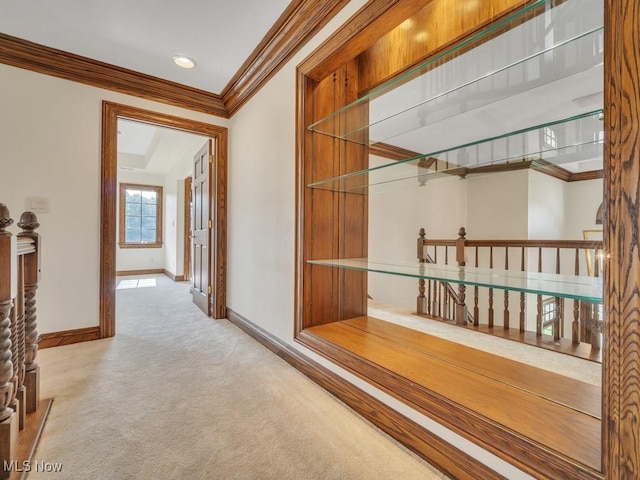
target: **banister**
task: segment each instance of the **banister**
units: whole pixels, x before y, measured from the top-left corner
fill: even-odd
[[[445,263],[447,250],[454,247],[457,265],[464,268],[468,264],[478,268],[482,250],[483,263],[489,262],[486,268],[494,269],[494,261],[504,262],[504,271],[519,269],[525,271],[527,259],[534,262],[537,253],[537,272],[543,272],[542,263],[543,252],[554,251],[555,268],[551,267],[551,256],[549,256],[549,268],[553,268],[556,275],[560,275],[560,265],[569,266],[565,254],[573,257],[572,275],[580,276],[579,264],[586,259],[588,276],[594,276],[591,265],[603,250],[603,240],[491,239],[467,239],[465,228],[461,227],[458,232],[458,238],[441,239],[427,238],[425,229],[421,228],[417,242],[419,262],[440,263],[432,254],[437,255],[438,251],[445,250]],[[468,293],[460,281],[456,290],[446,282],[434,282],[441,287],[431,287],[431,279],[427,285],[424,280],[418,284],[417,315],[446,320],[453,320],[449,316],[439,314],[440,310],[430,306],[441,303],[439,290],[442,286],[456,305],[456,323],[485,331],[510,338],[554,349],[548,341],[542,339],[544,329],[547,325],[542,319],[543,307],[543,296],[538,293],[536,300],[537,313],[527,309],[526,295],[521,291],[517,302],[511,302],[508,288],[501,293],[504,306],[501,310],[502,325],[494,330],[494,290],[492,286],[482,287],[475,286],[473,292],[473,315],[465,303]],[[573,305],[562,301],[557,295],[544,300],[544,304],[554,304],[553,345],[559,345],[562,336],[562,344],[567,345],[563,338],[569,339],[569,333],[565,331],[564,319],[571,314],[565,310],[573,307],[573,320],[571,324],[571,347],[563,346],[556,350],[573,354],[578,343],[591,343],[590,359],[599,359],[600,339],[603,323],[598,306],[586,300],[573,299]],[[530,332],[526,329],[528,318],[533,318],[532,312],[536,318],[535,332],[536,340],[524,340]],[[506,333],[511,328],[509,319],[518,313],[518,331],[521,335]],[[486,323],[480,321],[479,301],[486,303],[487,313]],[[514,251],[518,254],[518,267],[511,268],[508,263],[515,258]],[[599,277],[600,262],[595,261],[595,277]],[[480,287],[484,290],[483,297],[479,296]]]
[[[4,204],[0,203],[0,464],[5,465],[17,460],[19,431],[25,428],[26,414],[36,411],[39,401],[39,368],[35,362],[38,337],[36,326],[35,294],[40,273],[40,235],[34,231],[40,226],[33,212],[23,212],[17,225],[22,231],[14,236],[8,229],[13,223],[9,210]],[[8,478],[10,472],[3,469],[0,472],[0,479]]]

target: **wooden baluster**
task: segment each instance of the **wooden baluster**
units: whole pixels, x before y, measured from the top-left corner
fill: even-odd
[[[572,334],[572,344],[578,344],[580,336],[579,331],[580,302],[574,298],[573,303],[573,311]],[[574,275],[579,276],[580,269],[579,268],[579,250],[577,247],[575,251],[574,266]]]
[[[26,389],[24,385],[25,373],[25,339],[24,316],[24,275],[23,256],[17,255],[17,292],[11,314],[12,328],[12,361],[14,369],[14,384],[15,398],[11,405],[18,418],[19,431],[24,429],[26,417]]]
[[[479,300],[479,287],[476,285],[474,288],[474,317],[473,321],[475,327],[479,325],[479,308],[478,304]],[[478,248],[476,245],[475,250],[475,267],[478,268]]]
[[[16,294],[15,276],[16,272],[15,258],[17,254],[15,240],[11,234],[5,230],[13,223],[8,209],[4,204],[0,204],[0,272],[3,272],[0,276],[0,463],[15,461],[17,451],[18,421],[17,415],[10,406],[14,397],[14,384],[12,380],[14,376],[11,347],[10,314],[12,306],[12,300]],[[9,478],[9,472],[0,469],[0,478]]]
[[[519,324],[519,328],[520,332],[525,332],[526,328],[525,306],[525,293],[521,291],[520,296],[520,307]],[[521,272],[525,272],[525,247],[522,247],[521,252]]]
[[[542,302],[542,295],[538,293],[537,298],[537,306],[536,329],[536,336],[542,336],[543,328]],[[542,273],[542,249],[540,246],[538,249],[538,273]]]
[[[435,297],[434,288],[434,283],[430,278],[427,283],[427,300],[426,302],[427,312],[430,316],[432,313],[432,301],[433,303]]]
[[[509,311],[509,291],[504,289],[504,310],[503,329],[508,330],[510,326]],[[505,271],[507,271],[509,267],[508,258],[509,256],[508,247],[505,247]]]
[[[456,304],[455,319],[457,325],[465,325],[467,322],[467,307],[465,303],[466,291],[466,286],[461,283],[458,286],[458,299]],[[459,236],[456,242],[456,261],[459,267],[466,267],[466,231],[464,227],[460,227],[458,234]]]
[[[450,296],[447,288],[446,283],[441,282],[441,288],[443,299],[443,311],[446,319],[449,320],[453,318],[450,314]],[[448,265],[448,257],[449,259],[448,250],[449,250],[448,246],[444,246],[445,254],[445,265]]]
[[[417,298],[417,304],[416,313],[419,315],[423,315],[427,313],[426,303],[425,288],[425,280],[421,278],[418,285],[419,294]],[[426,232],[424,228],[421,228],[419,232],[419,237],[417,240],[417,256],[419,263],[425,263],[424,246]]]
[[[493,288],[489,288],[488,301],[488,324],[489,328],[493,328],[494,324],[493,296]],[[492,269],[493,267],[493,248],[491,245],[490,248],[489,268]]]
[[[416,311],[417,315],[424,315],[426,312],[425,304],[426,306],[425,284],[425,280],[421,278],[418,283],[420,284],[418,286],[419,294],[417,297],[417,306]]]
[[[564,312],[563,303],[560,297],[555,297],[555,306],[556,316],[554,322],[553,335],[554,333],[554,341],[558,342],[560,339],[564,324],[563,320]],[[560,250],[558,247],[556,250],[556,274],[560,274]]]
[[[432,315],[436,317],[441,317],[440,306],[441,305],[440,301],[440,282],[435,280],[434,279],[433,285],[434,295],[433,293],[432,311]],[[437,246],[434,246],[434,263],[438,264],[438,250]]]
[[[35,251],[24,256],[24,300],[25,304],[24,317],[25,339],[25,379],[24,383],[26,388],[26,412],[31,413],[37,410],[40,395],[39,388],[39,367],[35,361],[38,349],[38,336],[36,318],[36,303],[35,296],[38,284],[40,273],[40,235],[34,231],[39,227],[36,215],[32,212],[24,212],[21,216],[18,226],[23,230],[17,237],[28,237],[34,241]]]

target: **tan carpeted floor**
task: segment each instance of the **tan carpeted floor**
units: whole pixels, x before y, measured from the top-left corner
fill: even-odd
[[[121,278],[136,287],[117,290],[117,336],[109,339],[39,351],[42,398],[56,398],[34,461],[63,463],[61,473],[31,473],[28,480],[172,479],[422,479],[445,478],[416,456],[379,431],[310,380],[227,321],[207,319],[191,302],[186,283],[175,284],[163,276],[140,277],[157,286],[133,285],[132,277]]]

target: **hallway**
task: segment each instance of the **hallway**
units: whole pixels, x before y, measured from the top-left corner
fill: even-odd
[[[62,471],[54,474],[31,472],[29,479],[244,479],[445,479],[427,464],[348,409],[343,404],[229,322],[206,318],[191,301],[187,283],[174,283],[163,275],[118,278],[117,303],[117,334],[114,338],[42,350],[38,356],[42,378],[41,398],[55,397],[34,462],[62,462]]]

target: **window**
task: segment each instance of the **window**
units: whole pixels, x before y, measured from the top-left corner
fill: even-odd
[[[121,183],[119,200],[120,204],[119,235],[119,244],[121,248],[160,248],[162,244],[162,187]]]
[[[556,136],[554,130],[549,127],[544,127],[544,143],[549,147],[553,148],[557,148],[557,141]]]

